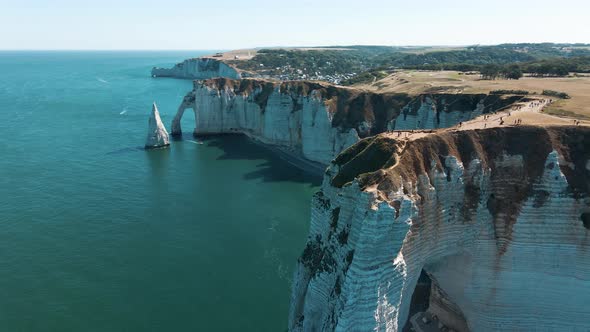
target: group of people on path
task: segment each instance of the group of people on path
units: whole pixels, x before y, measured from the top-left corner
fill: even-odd
[[[490,119],[491,114],[485,114],[483,115],[484,123],[484,127],[482,128],[487,128],[487,120]],[[504,125],[505,121],[504,122],[504,118],[506,115],[499,117],[499,126]],[[518,118],[520,119],[515,119],[513,124],[515,125],[519,125],[522,124],[522,119]],[[463,124],[463,122],[459,122],[457,126],[459,127],[457,128],[461,128]],[[507,116],[511,116],[511,112],[509,111],[507,115]],[[516,109],[520,109],[521,106],[520,106]]]
[[[388,130],[387,133],[397,133],[397,137],[403,138],[404,137],[408,138],[411,135],[415,133],[432,133],[436,130],[432,129],[407,129],[405,130]]]
[[[541,106],[548,103],[547,101],[537,101],[529,103],[526,107],[530,107]],[[491,118],[491,115],[498,113],[494,112],[493,114],[483,114],[484,124],[483,128],[487,128],[487,120]],[[512,112],[508,110],[507,115],[499,117],[499,125],[501,126],[505,124],[504,116],[511,116]],[[511,125],[520,125],[523,123],[523,119],[517,117]],[[526,105],[519,105],[515,106],[513,110],[518,110],[522,109]],[[458,128],[462,128],[463,124],[463,121],[460,121],[457,125]],[[577,120],[574,120],[574,125],[580,125],[581,121]],[[412,129],[410,132],[406,132],[406,138],[414,131]],[[398,131],[398,137],[402,137],[403,131]],[[551,101],[548,102],[551,103]]]

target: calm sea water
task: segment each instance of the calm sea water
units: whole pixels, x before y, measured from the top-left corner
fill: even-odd
[[[309,221],[309,202],[319,180],[304,174],[265,149],[241,137],[211,138],[199,146],[190,135],[174,142],[169,149],[142,151],[152,101],[157,101],[164,124],[169,125],[177,106],[191,86],[190,81],[149,78],[151,66],[167,66],[200,53],[193,52],[0,52],[0,331],[282,331],[286,330],[291,277],[296,260],[304,245]],[[187,112],[182,126],[190,133],[195,117]]]

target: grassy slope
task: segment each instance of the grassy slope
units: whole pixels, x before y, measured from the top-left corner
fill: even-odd
[[[564,116],[573,116],[581,118],[590,118],[590,76],[555,78],[540,78],[526,77],[519,80],[481,80],[479,75],[462,75],[458,72],[450,71],[413,71],[409,70],[397,72],[383,79],[370,84],[363,84],[357,86],[371,91],[406,93],[416,95],[423,93],[487,93],[493,90],[505,89],[510,90],[526,90],[530,92],[539,94],[544,90],[553,90],[567,92],[572,98],[558,101],[546,109],[547,113]]]

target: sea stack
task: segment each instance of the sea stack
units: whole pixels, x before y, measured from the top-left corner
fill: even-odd
[[[146,149],[151,149],[156,148],[165,147],[169,145],[169,135],[160,118],[159,112],[156,104],[154,101],[153,105],[151,115],[149,119],[148,128],[148,133],[145,146]]]

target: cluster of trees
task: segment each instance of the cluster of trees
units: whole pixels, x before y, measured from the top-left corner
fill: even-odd
[[[581,57],[563,58],[565,57],[538,60],[520,63],[513,63],[503,64],[493,63],[480,65],[457,63],[447,63],[405,66],[398,67],[402,69],[429,70],[452,70],[465,72],[476,71],[480,72],[483,79],[495,79],[499,78],[514,79],[518,79],[526,73],[536,77],[563,77],[573,72],[582,73],[590,73],[590,55]]]
[[[289,72],[301,72],[312,75],[318,73],[326,75],[355,73],[359,76],[347,80],[346,84],[354,84],[380,78],[383,69],[452,70],[467,72],[479,71],[484,79],[520,79],[524,73],[539,77],[565,76],[572,72],[590,72],[590,46],[567,44],[546,44],[506,44],[494,46],[474,46],[461,49],[442,51],[429,48],[420,49],[380,46],[348,46],[337,48],[323,48],[315,50],[264,49],[259,51],[253,59],[246,61],[237,61],[236,65],[245,70],[263,71],[271,75]]]
[[[491,64],[506,64],[510,63],[532,61],[534,57],[525,53],[503,48],[491,47],[475,47],[467,49],[444,51],[431,51],[427,48],[421,49],[412,49],[397,47],[373,46],[348,46],[339,48],[324,48],[312,50],[262,49],[252,60],[235,62],[239,67],[246,70],[268,70],[272,68],[289,67],[307,72],[320,71],[324,74],[347,73],[358,73],[375,70],[380,67],[391,68],[426,69],[437,70],[441,69],[466,71],[479,70],[482,65]]]
[[[480,73],[483,79],[493,80],[499,77],[507,79],[513,79],[517,80],[523,77],[523,73],[519,65],[514,64],[505,66],[502,66],[494,64],[484,65],[480,70]]]
[[[505,65],[488,65],[482,66],[479,70],[483,79],[495,79],[499,77],[510,79],[517,79],[523,76],[524,72],[536,77],[561,77],[569,75],[570,72],[590,72],[590,56],[585,57],[565,58],[557,58],[535,61],[524,63]]]
[[[388,64],[396,67],[405,68],[415,66],[432,66],[449,64],[479,66],[489,64],[505,64],[519,62],[533,61],[535,58],[529,54],[512,50],[499,49],[491,47],[480,47],[466,50],[442,51],[432,52],[420,54],[405,54],[397,53],[383,59],[381,64],[384,65]]]
[[[342,81],[340,84],[347,86],[356,84],[367,83],[371,83],[378,80],[385,78],[389,73],[382,68],[377,69],[363,72],[351,78]]]
[[[372,63],[365,58],[365,52],[333,50],[327,49],[302,51],[298,50],[274,49],[263,49],[258,52],[255,57],[247,61],[238,61],[234,63],[241,68],[247,70],[268,70],[272,72],[277,71],[276,68],[280,68],[279,71],[283,73],[283,70],[292,71],[300,70],[304,73],[311,74],[318,72],[324,75],[331,75],[341,73],[357,73],[362,72],[373,67]]]
[[[530,94],[530,92],[526,90],[512,90],[504,89],[500,89],[498,90],[494,90],[490,91],[490,94],[495,94],[502,95],[509,94],[522,95],[526,95]]]
[[[565,99],[570,99],[570,97],[567,93],[553,90],[543,90],[542,95],[551,96],[560,98]]]
[[[581,56],[583,57],[561,58],[546,59],[523,64],[523,71],[530,73],[535,76],[565,76],[572,72],[582,72],[586,73],[590,72],[590,56]]]
[[[579,44],[557,43],[518,43],[516,44],[503,44],[487,47],[499,48],[521,52],[525,52],[537,59],[545,59],[557,57],[567,57],[586,56],[590,55],[590,44]]]

